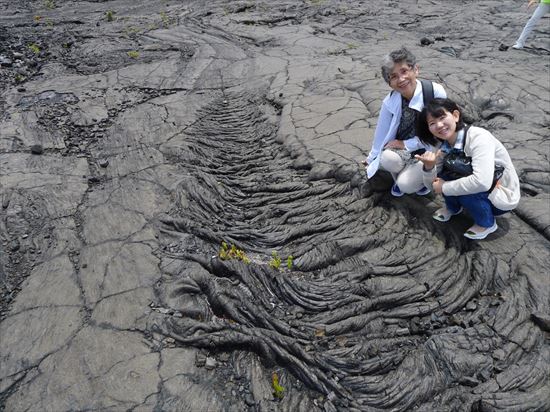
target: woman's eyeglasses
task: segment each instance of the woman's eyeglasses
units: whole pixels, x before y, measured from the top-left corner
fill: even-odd
[[[397,73],[391,73],[389,77],[389,79],[390,83],[394,82],[398,80],[402,77],[405,76],[415,68],[408,66],[410,67],[404,67],[400,69]]]

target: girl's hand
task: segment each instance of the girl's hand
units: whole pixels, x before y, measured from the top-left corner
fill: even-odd
[[[428,171],[432,169],[435,165],[437,161],[438,157],[440,157],[442,153],[440,149],[437,153],[432,153],[434,152],[427,151],[421,155],[415,155],[415,158],[423,163],[424,167],[425,170]]]
[[[433,181],[432,185],[432,189],[435,193],[440,194],[442,194],[442,186],[445,182],[444,180],[439,178],[435,178]]]
[[[539,3],[539,1],[537,0],[529,0],[527,8],[529,8],[534,5]]]
[[[384,147],[384,148],[389,149],[405,149],[405,145],[403,141],[397,140],[396,139],[388,142]]]

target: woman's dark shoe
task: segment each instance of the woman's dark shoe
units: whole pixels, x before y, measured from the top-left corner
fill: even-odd
[[[424,196],[430,193],[431,191],[432,190],[424,186],[422,188],[417,191],[416,190],[416,194],[420,196]]]
[[[391,189],[391,194],[395,197],[400,197],[404,195],[403,191],[402,193],[401,191],[397,184],[394,184]]]

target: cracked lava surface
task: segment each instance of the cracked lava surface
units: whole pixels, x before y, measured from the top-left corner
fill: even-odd
[[[518,2],[405,0],[400,2],[320,1],[38,1],[0,2],[0,194],[0,411],[550,411],[550,207],[548,31],[541,22],[525,50],[504,50],[517,37],[529,15]],[[367,182],[360,162],[370,147],[381,101],[389,90],[378,72],[383,55],[405,44],[418,56],[422,77],[441,83],[474,123],[488,129],[507,146],[520,177],[523,197],[518,209],[498,220],[499,230],[483,242],[468,241],[461,235],[471,222],[465,215],[446,225],[430,219],[442,200],[433,196],[392,198],[384,174]],[[421,47],[423,36],[432,42]]]

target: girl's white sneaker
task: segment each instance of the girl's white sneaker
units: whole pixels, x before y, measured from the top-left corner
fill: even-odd
[[[453,213],[452,213],[445,207],[439,209],[431,216],[436,220],[442,222],[446,222],[450,220],[452,216],[460,214],[463,210],[462,206],[457,212]]]
[[[496,231],[498,227],[496,220],[492,226],[485,229],[484,231],[480,232],[475,232],[469,229],[463,235],[467,238],[475,240],[480,240],[484,239],[490,234]]]

